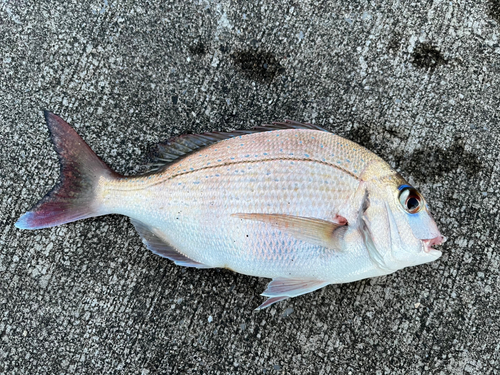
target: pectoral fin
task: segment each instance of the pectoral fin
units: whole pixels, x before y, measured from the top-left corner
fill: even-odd
[[[344,217],[337,215],[333,221],[329,221],[320,219],[280,214],[241,213],[237,213],[230,215],[239,219],[259,221],[270,225],[282,231],[287,233],[297,239],[316,245],[340,251],[340,247],[337,234],[341,234],[336,230],[347,225],[347,221]]]
[[[294,297],[314,291],[328,285],[329,283],[322,280],[300,279],[278,278],[274,279],[269,283],[267,289],[261,294],[269,298],[255,310],[260,310],[266,308],[275,303],[288,298]]]

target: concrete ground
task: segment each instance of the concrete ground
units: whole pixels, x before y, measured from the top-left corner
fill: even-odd
[[[500,374],[499,222],[500,4],[499,0],[430,1],[186,1],[48,1],[2,0],[0,10],[0,373],[11,374],[277,374]],[[264,300],[260,295],[268,280],[236,274],[229,271],[184,269],[148,252],[126,217],[108,216],[38,231],[20,231],[12,224],[57,182],[60,169],[41,113],[45,108],[60,114],[72,124],[99,156],[120,173],[136,173],[146,161],[149,148],[156,142],[182,133],[245,128],[283,118],[316,123],[363,145],[384,158],[423,192],[447,241],[442,259],[430,264],[403,270],[387,277],[334,286],[278,304],[258,313],[252,310]]]

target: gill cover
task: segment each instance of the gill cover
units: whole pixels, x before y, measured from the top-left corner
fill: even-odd
[[[391,236],[390,213],[383,201],[381,201],[375,196],[370,196],[369,190],[364,183],[360,185],[359,193],[363,194],[358,214],[357,226],[361,234],[370,258],[379,268],[389,273],[393,272],[401,268],[398,262],[394,261],[391,250],[393,243]]]

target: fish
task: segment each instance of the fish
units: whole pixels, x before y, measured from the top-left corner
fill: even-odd
[[[312,292],[331,284],[345,283],[390,274],[404,268],[434,261],[443,254],[433,246],[441,245],[446,239],[442,236],[423,196],[386,162],[368,149],[315,125],[286,120],[245,130],[183,135],[157,145],[156,155],[145,174],[126,176],[116,173],[99,158],[69,124],[57,115],[45,110],[44,115],[61,167],[60,182],[14,224],[17,228],[34,230],[56,226],[87,218],[110,214],[127,215],[148,249],[180,266],[199,268],[225,268],[241,274],[272,279],[262,295],[267,298],[257,309],[264,309],[280,301]]]

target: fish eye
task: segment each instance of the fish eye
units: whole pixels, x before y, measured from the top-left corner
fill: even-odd
[[[403,185],[399,187],[400,192],[399,195],[399,199],[400,203],[406,212],[413,214],[419,212],[423,205],[423,200],[419,192],[415,189],[407,185]]]

